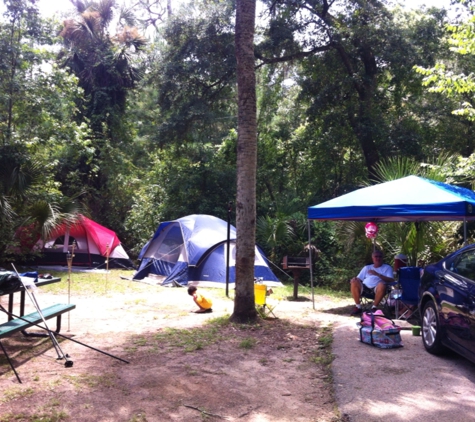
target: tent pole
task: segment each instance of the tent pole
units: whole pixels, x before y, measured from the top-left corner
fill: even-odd
[[[309,253],[310,273],[310,277],[312,296],[312,304],[314,311],[315,309],[314,293],[313,274],[312,251],[311,244],[311,231],[310,220],[306,220],[308,221],[308,233],[309,249]]]

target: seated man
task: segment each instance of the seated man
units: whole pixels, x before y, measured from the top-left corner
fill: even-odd
[[[394,281],[392,267],[383,263],[383,255],[381,251],[375,250],[372,254],[373,263],[362,268],[362,269],[357,276],[351,279],[351,292],[356,305],[354,310],[351,313],[352,316],[361,315],[362,311],[360,302],[360,298],[363,291],[363,284],[367,287],[374,290],[375,297],[372,310],[375,310],[386,293],[387,287],[386,283],[390,283]]]

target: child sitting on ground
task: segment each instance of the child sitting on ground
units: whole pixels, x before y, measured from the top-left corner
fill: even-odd
[[[193,297],[194,301],[198,306],[199,310],[195,311],[195,313],[207,313],[212,312],[212,301],[204,296],[198,293],[197,292],[197,288],[194,286],[190,286],[188,289],[188,294]]]

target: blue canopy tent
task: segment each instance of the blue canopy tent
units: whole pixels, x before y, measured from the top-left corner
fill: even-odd
[[[360,189],[325,202],[308,208],[308,220],[339,220],[385,222],[424,221],[460,221],[475,220],[475,193],[471,190],[415,176],[410,176]]]
[[[408,176],[403,178],[360,189],[308,208],[309,238],[310,242],[310,220],[338,220],[380,222],[410,222],[433,221],[464,221],[464,236],[466,240],[466,221],[475,219],[475,193],[471,190],[416,176]],[[313,285],[313,275],[311,271],[311,280]]]

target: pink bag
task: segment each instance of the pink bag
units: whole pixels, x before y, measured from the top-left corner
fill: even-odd
[[[377,310],[371,313],[369,312],[363,312],[361,319],[361,326],[373,326],[372,321],[374,317],[374,328],[375,327],[381,330],[392,328],[396,327],[390,319],[386,318],[381,310]]]
[[[360,335],[360,341],[384,349],[401,347],[403,346],[400,333],[401,328],[393,323],[393,321],[385,317],[382,311],[378,310],[373,313],[369,312],[364,312],[361,317],[361,321],[356,325],[359,327]]]

